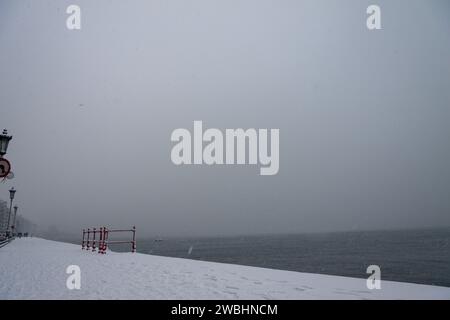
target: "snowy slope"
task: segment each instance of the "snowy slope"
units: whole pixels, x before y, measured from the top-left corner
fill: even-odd
[[[105,255],[81,250],[80,246],[34,238],[16,240],[0,249],[0,299],[450,299],[450,288],[382,281],[382,290],[367,290],[365,279],[350,278],[293,272],[225,264],[139,254],[109,252]],[[81,269],[81,290],[69,290],[66,286],[67,275],[66,268],[70,265],[78,265]]]

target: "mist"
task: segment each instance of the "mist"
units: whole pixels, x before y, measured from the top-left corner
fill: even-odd
[[[366,28],[366,8],[374,1],[271,1],[263,0],[223,1],[192,0],[188,1],[7,1],[0,2],[0,125],[14,135],[5,158],[10,159],[15,177],[0,184],[0,199],[7,200],[9,187],[14,186],[21,215],[44,229],[54,227],[68,233],[78,233],[84,228],[96,226],[125,227],[136,225],[139,236],[188,236],[318,232],[450,226],[450,89],[450,4],[446,1],[375,1],[382,9],[382,30],[370,31]],[[175,166],[171,160],[171,133],[178,128],[192,129],[193,121],[203,121],[204,128],[279,128],[279,173],[261,177],[258,166],[247,165],[211,166],[203,165]],[[82,30],[67,30],[65,8],[74,3],[80,6],[82,14]]]

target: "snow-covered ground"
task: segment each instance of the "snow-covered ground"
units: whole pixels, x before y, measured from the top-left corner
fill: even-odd
[[[0,299],[450,299],[450,288],[384,281],[380,290],[367,290],[365,279],[360,279],[285,271],[260,268],[139,254],[109,252],[105,255],[81,250],[80,246],[34,238],[16,239],[0,250]],[[78,265],[81,270],[81,290],[69,290],[66,285],[67,278],[66,269],[69,265]]]

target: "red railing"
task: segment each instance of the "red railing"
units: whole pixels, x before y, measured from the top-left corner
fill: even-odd
[[[105,227],[83,229],[82,238],[82,250],[92,250],[94,253],[98,248],[98,253],[105,254],[107,249],[109,245],[114,244],[120,244],[129,243],[131,246],[131,252],[136,252],[136,229],[134,225],[131,229],[109,229]],[[109,233],[118,233],[130,232],[133,240],[109,240]]]

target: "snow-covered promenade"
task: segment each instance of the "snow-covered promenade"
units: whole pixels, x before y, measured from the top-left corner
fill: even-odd
[[[163,257],[134,253],[119,253],[109,252],[105,255],[84,251],[76,245],[34,238],[16,239],[0,250],[0,299],[450,299],[450,288],[382,281],[382,290],[367,290],[365,279],[359,279],[284,271],[268,269]],[[67,278],[66,269],[69,265],[78,265],[81,270],[81,290],[69,290],[66,285]]]

